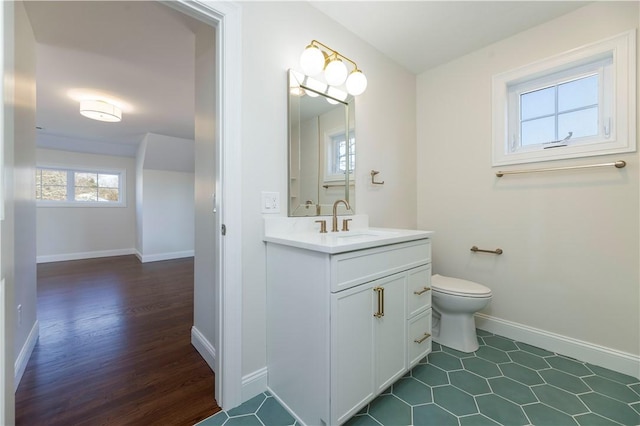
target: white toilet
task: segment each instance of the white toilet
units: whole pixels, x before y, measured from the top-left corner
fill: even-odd
[[[491,290],[483,285],[475,282],[443,276],[437,274],[432,276],[431,283],[433,311],[433,327],[432,331],[433,341],[445,346],[467,353],[476,351],[479,346],[476,333],[474,314],[488,305],[492,296]]]

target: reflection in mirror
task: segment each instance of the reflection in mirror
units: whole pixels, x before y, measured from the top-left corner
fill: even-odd
[[[353,99],[348,94],[290,69],[289,76],[289,162],[288,216],[310,216],[331,215],[334,202],[343,199],[349,202],[351,209],[347,210],[342,203],[338,209],[338,214],[353,214],[355,206],[355,182],[354,178],[355,162],[355,111]]]

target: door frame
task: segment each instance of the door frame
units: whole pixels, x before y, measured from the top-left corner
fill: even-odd
[[[217,186],[216,207],[220,222],[226,229],[225,236],[221,233],[214,236],[217,256],[221,267],[216,273],[214,284],[217,338],[214,344],[215,395],[218,405],[227,410],[242,404],[242,274],[241,169],[241,80],[242,76],[241,59],[241,6],[235,2],[229,1],[188,0],[166,1],[159,0],[164,4],[214,27],[216,35],[216,123],[221,123],[216,129],[216,143],[219,154],[216,174]]]

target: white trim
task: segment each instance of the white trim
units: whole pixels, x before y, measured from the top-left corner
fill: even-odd
[[[140,258],[138,253],[133,247],[128,249],[120,249],[84,252],[70,253],[51,255],[45,255],[37,256],[36,261],[38,263],[58,262],[63,261],[86,259],[117,256],[130,255],[135,254]]]
[[[487,331],[560,354],[574,358],[582,362],[586,362],[616,371],[633,377],[640,378],[640,356],[631,354],[602,346],[517,323],[479,313],[475,313],[476,327]]]
[[[147,255],[141,255],[137,250],[135,254],[142,263],[168,260],[185,258],[194,256],[194,250],[186,250],[188,251],[171,252],[155,254]]]
[[[242,400],[247,401],[257,395],[266,391],[268,387],[267,383],[268,373],[267,367],[266,366],[262,368],[242,377]]]
[[[221,243],[217,251],[221,267],[218,271],[215,310],[218,316],[216,347],[221,348],[216,358],[217,364],[214,368],[216,401],[227,410],[242,404],[242,165],[241,111],[242,81],[241,5],[235,2],[203,0],[178,0],[164,3],[171,7],[216,27],[217,101],[216,122],[221,124],[217,127],[216,143],[220,150],[217,180],[220,186],[217,190],[219,223],[226,225],[227,235],[216,239]]]
[[[212,344],[208,341],[204,335],[194,326],[192,326],[191,331],[191,343],[198,352],[213,371],[216,364],[216,351]]]
[[[16,359],[14,369],[15,374],[14,385],[14,392],[16,392],[27,365],[27,364],[36,344],[39,337],[39,322],[36,320],[27,338]]]

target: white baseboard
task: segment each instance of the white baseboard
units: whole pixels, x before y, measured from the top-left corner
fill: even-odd
[[[589,363],[613,370],[633,377],[640,378],[640,357],[635,355],[609,348],[528,326],[479,313],[475,314],[477,328],[487,331],[560,354],[574,358],[580,361]]]
[[[36,320],[24,344],[19,353],[14,366],[15,375],[14,384],[14,392],[16,391],[26,368],[27,364],[39,337],[39,322]]]
[[[168,260],[190,257],[194,257],[194,250],[188,250],[186,251],[164,253],[148,255],[143,255],[136,251],[135,253],[139,260],[143,263]]]
[[[36,261],[39,263],[57,262],[64,261],[75,260],[117,256],[136,254],[136,250],[133,247],[128,249],[120,249],[97,251],[73,253],[37,256]]]
[[[242,391],[241,395],[243,402],[247,401],[257,395],[266,391],[267,391],[267,368],[266,366],[262,368],[242,377]]]
[[[215,371],[216,365],[216,351],[214,347],[202,333],[194,326],[192,326],[191,331],[191,343],[203,358],[207,364],[208,364],[212,371]]]

